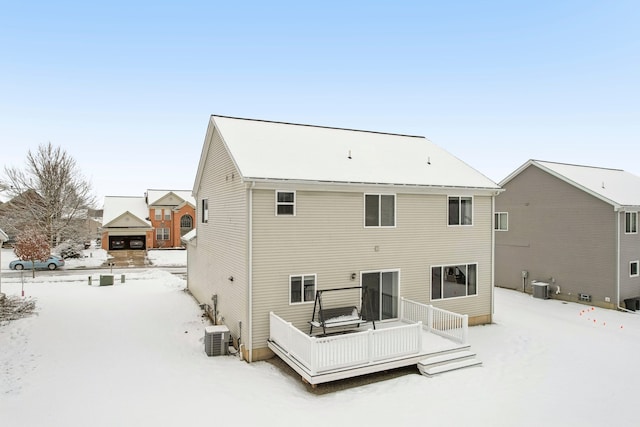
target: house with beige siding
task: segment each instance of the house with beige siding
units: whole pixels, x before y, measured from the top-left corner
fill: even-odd
[[[638,212],[640,208],[640,178],[622,170],[533,160],[529,160],[500,183],[505,192],[496,197],[495,225],[496,229],[496,286],[516,289],[536,294],[536,285],[549,290],[538,295],[608,308],[627,307],[625,301],[640,296],[640,236],[638,232]]]
[[[470,325],[491,323],[493,310],[493,205],[499,186],[454,156],[423,137],[219,116],[210,118],[193,190],[197,205],[196,237],[188,236],[188,287],[194,297],[209,309],[216,322],[226,325],[246,361],[255,361],[273,356],[273,323],[276,316],[306,334],[314,314],[317,290],[355,288],[355,292],[323,292],[324,306],[361,306],[363,293],[368,294],[369,319],[379,326],[402,318],[404,298],[464,316]]]

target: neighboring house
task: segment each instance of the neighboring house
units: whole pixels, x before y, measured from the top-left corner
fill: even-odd
[[[402,297],[467,315],[470,324],[491,323],[493,308],[493,203],[500,186],[423,137],[217,116],[211,116],[193,189],[198,205],[197,236],[188,235],[188,288],[199,302],[215,311],[215,320],[227,325],[245,360],[252,361],[270,357],[270,311],[304,331],[313,315],[316,290],[360,286],[371,295],[375,320],[383,322],[400,318]],[[360,303],[358,297],[334,294],[325,301],[328,305]]]
[[[107,196],[104,203],[101,244],[103,249],[109,250],[128,249],[169,248],[182,246],[181,237],[194,228],[195,218],[195,211],[194,200],[191,196],[189,191],[175,190],[148,190],[143,197],[135,197]]]
[[[551,297],[571,301],[582,302],[602,307],[614,308],[624,305],[624,299],[640,296],[639,262],[640,258],[640,236],[638,232],[638,212],[640,208],[640,178],[622,170],[529,160],[499,184],[506,190],[496,198],[496,286],[511,288],[532,292],[532,281],[547,283]]]
[[[7,233],[9,243],[14,242],[18,234],[28,226],[33,225],[34,218],[38,218],[45,209],[44,202],[41,196],[34,190],[29,190],[17,195],[7,202],[0,205],[0,227]]]

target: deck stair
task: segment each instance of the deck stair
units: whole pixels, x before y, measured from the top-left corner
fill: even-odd
[[[476,354],[469,350],[462,350],[429,357],[422,360],[417,364],[418,368],[423,375],[430,377],[438,374],[474,366],[478,366],[482,364],[482,362],[475,358]]]

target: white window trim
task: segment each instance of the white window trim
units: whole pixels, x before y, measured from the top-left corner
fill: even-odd
[[[458,195],[452,194],[454,195],[447,195],[446,200],[447,207],[446,210],[446,223],[448,227],[471,227],[474,225],[475,215],[475,201],[473,195]],[[453,197],[462,198],[471,198],[472,209],[471,212],[472,217],[471,220],[471,224],[449,224],[449,198]]]
[[[640,261],[638,260],[634,260],[636,261],[631,261],[629,264],[629,277],[639,277],[640,275]],[[635,263],[636,265],[636,274],[631,274],[631,265]]]
[[[297,195],[295,190],[275,190],[275,216],[291,217],[295,217],[297,211],[296,207],[297,201]],[[293,193],[294,200],[292,203],[288,202],[278,202],[278,195],[281,193]],[[293,206],[293,214],[278,214],[278,205],[289,206]]]
[[[168,227],[158,227],[160,228],[156,228],[156,240],[159,241],[166,241],[170,240],[170,228]],[[165,230],[167,231],[166,238],[159,238],[159,233],[161,230]],[[162,234],[162,237],[164,237],[164,231]]]
[[[157,208],[155,208],[154,211],[154,218],[157,222],[158,221],[162,220],[162,210]]]
[[[170,221],[171,219],[171,210],[169,209],[163,209],[163,219],[166,221]]]
[[[397,197],[396,193],[364,193],[363,198],[363,224],[364,228],[389,228],[389,229],[397,227]],[[366,225],[366,196],[378,196],[379,200],[378,207],[378,219],[379,225],[382,218],[381,212],[382,206],[381,200],[381,196],[393,196],[394,204],[394,213],[393,211],[394,219],[394,225],[381,225],[370,226]]]
[[[625,212],[625,225],[624,223],[625,234],[638,234],[638,212],[636,211],[627,211],[629,212]],[[635,216],[635,231],[626,232],[627,226],[627,214],[629,214]]]
[[[308,273],[306,274],[293,274],[289,275],[289,279],[288,294],[289,305],[296,305],[311,304],[315,303],[315,295],[318,288],[317,275],[316,273]],[[293,277],[302,277],[302,290],[301,288],[302,301],[298,302],[292,302],[291,299],[292,292],[291,291],[291,281]],[[304,281],[305,277],[310,277],[308,276],[313,276],[314,280],[314,293],[313,291],[314,298],[309,301],[304,301]]]
[[[479,262],[463,262],[461,263],[450,263],[438,265],[432,265],[429,269],[429,282],[431,283],[431,287],[429,290],[429,297],[430,301],[447,301],[466,298],[472,298],[480,296],[479,275]],[[472,265],[476,265],[476,292],[475,294],[456,297],[433,299],[432,296],[433,295],[432,290],[433,285],[432,280],[432,268],[437,267],[441,268],[445,267],[456,266],[459,265],[465,265],[467,266]],[[441,295],[443,295],[443,289],[441,288]],[[441,281],[443,277],[441,270]],[[439,284],[442,288],[442,283]]]
[[[508,212],[495,212],[494,214],[494,230],[497,231],[508,231],[508,222],[509,224],[508,216]],[[506,217],[506,228],[502,229],[503,228],[497,228],[498,224],[498,221],[495,220],[496,218],[496,216],[500,216],[501,215],[505,215]]]

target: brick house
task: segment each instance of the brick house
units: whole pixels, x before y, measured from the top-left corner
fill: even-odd
[[[159,190],[151,189],[146,191],[144,197],[131,197],[109,196],[105,197],[103,219],[101,247],[106,250],[131,249],[170,248],[182,246],[180,238],[194,227],[195,221],[195,203],[190,191],[176,190]]]

